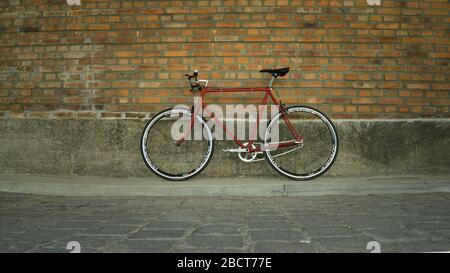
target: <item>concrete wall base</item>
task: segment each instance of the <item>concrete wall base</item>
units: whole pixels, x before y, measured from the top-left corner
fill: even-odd
[[[147,121],[143,120],[57,119],[2,119],[0,123],[0,173],[63,175],[88,175],[112,177],[150,177],[154,176],[147,168],[142,160],[139,148],[141,133]],[[424,174],[450,174],[450,119],[420,119],[418,120],[335,120],[340,138],[340,148],[337,160],[326,176],[331,177],[345,177]],[[220,150],[226,147],[236,146],[227,141],[216,141],[216,150],[211,162],[201,175],[208,177],[271,176],[277,175],[265,162],[243,163],[237,158],[237,154],[225,153]]]

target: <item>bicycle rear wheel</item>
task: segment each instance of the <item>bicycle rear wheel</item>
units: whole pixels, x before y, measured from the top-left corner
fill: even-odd
[[[294,180],[308,180],[319,176],[325,173],[332,165],[337,157],[338,147],[338,136],[333,124],[324,114],[317,110],[309,107],[299,106],[292,106],[287,108],[272,119],[268,127],[264,138],[265,156],[270,166],[277,172],[282,175]],[[303,140],[299,141],[293,136],[296,134]],[[283,146],[288,143],[289,145]]]
[[[213,140],[211,132],[205,121],[199,115],[192,119],[192,114],[189,110],[183,109],[168,109],[159,113],[149,121],[144,130],[141,139],[141,151],[144,161],[150,170],[157,175],[165,179],[174,181],[185,180],[194,176],[202,171],[207,165],[213,153]],[[193,121],[193,128],[191,125]]]

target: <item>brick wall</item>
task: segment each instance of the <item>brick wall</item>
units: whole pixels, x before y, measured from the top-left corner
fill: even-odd
[[[81,0],[81,6],[68,6],[65,0],[0,0],[0,116],[4,118],[64,118],[71,117],[94,118],[135,118],[181,103],[191,103],[191,96],[184,74],[195,69],[200,70],[201,78],[209,78],[211,86],[261,86],[267,81],[268,75],[258,73],[258,69],[291,66],[291,72],[275,84],[286,104],[305,104],[315,106],[336,118],[394,118],[449,117],[449,57],[449,18],[450,5],[448,0],[415,0],[411,1],[383,0],[381,6],[369,6],[365,0],[303,0],[167,1]],[[256,102],[253,96],[242,94],[211,97],[208,101],[215,103]]]

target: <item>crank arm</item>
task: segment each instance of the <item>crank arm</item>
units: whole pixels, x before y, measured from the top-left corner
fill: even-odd
[[[223,152],[230,152],[239,153],[243,152],[247,153],[250,152],[246,149],[239,148],[233,149],[228,148],[226,149],[222,149]],[[254,152],[251,153],[261,154],[264,152],[261,151],[256,151]]]
[[[234,149],[226,148],[228,149],[224,149],[221,151],[226,152],[230,152],[237,153],[244,152],[248,152],[247,149],[238,148]]]

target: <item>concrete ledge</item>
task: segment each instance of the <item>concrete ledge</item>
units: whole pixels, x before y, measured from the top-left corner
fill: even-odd
[[[307,182],[297,182],[283,179],[265,178],[201,178],[183,182],[169,182],[156,178],[152,179],[130,178],[123,179],[117,178],[88,177],[76,176],[40,176],[1,174],[0,179],[0,191],[8,192],[50,195],[77,196],[309,196],[332,195],[356,195],[379,194],[417,193],[438,192],[450,192],[450,175],[444,176],[418,176],[351,178],[320,178]]]
[[[47,175],[77,175],[117,177],[155,177],[144,164],[139,149],[140,137],[147,120],[136,119],[132,120],[76,119],[0,119],[0,173],[42,174]],[[326,173],[325,177],[362,177],[388,175],[425,175],[450,174],[450,119],[428,119],[412,120],[334,120],[340,139],[339,154],[333,167]],[[238,177],[242,176],[253,177],[279,177],[268,165],[265,161],[246,163],[241,162],[235,154],[221,152],[223,148],[237,146],[229,141],[215,141],[215,152],[208,166],[199,177]]]

